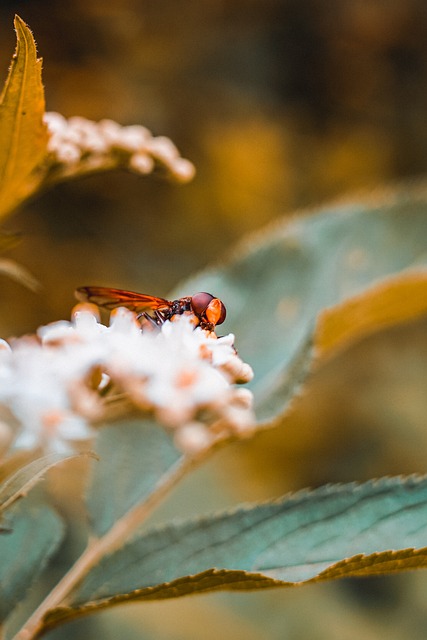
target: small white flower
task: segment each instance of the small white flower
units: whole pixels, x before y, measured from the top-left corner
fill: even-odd
[[[76,165],[80,161],[82,154],[80,147],[69,141],[61,140],[56,137],[52,137],[48,145],[48,151],[56,156],[58,162],[65,165]]]
[[[137,151],[130,157],[129,164],[129,168],[134,171],[143,175],[148,174],[152,172],[155,164],[153,158],[145,152],[141,151]]]
[[[74,327],[67,321],[57,321],[46,326],[40,327],[37,332],[37,334],[43,345],[51,345],[69,340],[76,340],[76,332]]]
[[[92,435],[89,426],[83,418],[74,414],[68,393],[70,381],[81,376],[81,366],[76,368],[62,352],[48,347],[44,348],[34,341],[23,340],[17,344],[9,361],[9,369],[7,377],[3,374],[0,387],[0,401],[9,408],[21,426],[15,445],[19,447],[30,447],[41,446],[49,450],[63,450],[67,447],[64,441],[69,440],[71,433],[75,433],[78,424],[78,431],[74,439],[86,439]]]
[[[122,128],[118,123],[112,120],[108,119],[102,119],[98,124],[99,130],[102,135],[107,142],[111,147],[116,146],[120,143],[121,134]]]
[[[170,169],[174,177],[179,181],[183,183],[189,182],[193,179],[196,172],[195,167],[192,162],[184,158],[179,157],[174,159],[173,164],[171,164]]]
[[[153,138],[148,142],[147,147],[153,157],[166,163],[172,163],[180,155],[176,147],[170,139],[164,136],[158,136],[160,137]]]
[[[189,454],[194,455],[198,454],[207,449],[211,446],[215,439],[214,435],[205,424],[198,422],[191,422],[186,424],[176,431],[174,437],[174,441],[177,448]]]
[[[66,131],[68,124],[66,118],[62,114],[55,112],[46,112],[44,115],[44,121],[46,124],[50,133],[53,134],[58,133],[62,133]]]
[[[131,125],[133,126],[122,127],[119,140],[120,147],[124,150],[135,153],[143,150],[146,144],[151,138],[151,135],[147,128],[137,125]]]

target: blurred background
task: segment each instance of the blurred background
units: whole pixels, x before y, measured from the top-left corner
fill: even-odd
[[[186,187],[122,172],[100,175],[58,186],[22,207],[3,227],[22,236],[20,244],[6,255],[28,268],[44,286],[38,295],[0,275],[3,305],[0,323],[2,337],[33,331],[41,324],[69,316],[76,285],[101,284],[165,296],[180,280],[221,257],[241,236],[297,209],[316,206],[326,200],[423,174],[427,172],[427,4],[422,0],[181,0],[133,0],[3,1],[0,6],[0,71],[5,78],[15,44],[13,16],[16,12],[32,27],[44,65],[47,109],[94,119],[111,118],[123,124],[142,123],[158,135],[168,135],[197,167],[196,179]],[[284,426],[218,455],[207,468],[187,483],[178,497],[179,508],[196,511],[207,504],[206,493],[215,489],[212,507],[278,496],[287,491],[334,481],[364,480],[374,476],[425,471],[426,424],[427,322],[419,321],[367,339],[320,370]],[[425,639],[427,626],[426,574],[413,574],[254,594],[225,594],[121,608],[69,626],[48,637],[111,637],[182,640],[192,638],[299,640],[399,638]]]

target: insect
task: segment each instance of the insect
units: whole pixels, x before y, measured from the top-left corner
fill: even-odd
[[[119,307],[124,307],[137,313],[137,318],[154,327],[158,327],[167,320],[171,320],[175,315],[192,314],[195,320],[195,325],[213,332],[215,326],[223,323],[226,316],[226,308],[221,300],[206,292],[199,292],[192,296],[185,297],[170,301],[166,299],[131,291],[97,286],[86,286],[78,288],[75,292],[77,299],[95,304],[109,310]]]

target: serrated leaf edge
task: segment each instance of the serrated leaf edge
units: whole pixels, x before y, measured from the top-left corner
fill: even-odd
[[[385,556],[391,562],[395,559],[409,560],[421,556],[425,556],[427,566],[427,547],[417,548],[412,547],[399,550],[388,550],[371,554],[358,554],[333,563],[312,578],[302,581],[286,581],[271,577],[264,573],[246,571],[211,568],[199,573],[181,577],[169,582],[165,582],[157,585],[134,590],[124,594],[92,601],[86,604],[73,607],[62,606],[51,610],[44,618],[45,630],[49,629],[64,621],[127,602],[140,600],[147,601],[202,594],[217,591],[233,590],[237,591],[293,587],[298,587],[343,577],[353,577],[365,575],[378,575],[403,571],[408,571],[423,568],[418,564],[393,570],[382,569],[369,571],[364,568],[358,568],[348,571],[340,571],[345,567],[365,561],[367,567],[373,564],[368,561]],[[199,585],[198,590],[188,591],[180,589],[180,585],[192,585]],[[218,579],[217,584],[212,584],[212,578]],[[209,582],[206,586],[199,587],[202,582]]]
[[[163,532],[184,525],[202,525],[216,519],[224,518],[250,512],[252,509],[284,504],[285,502],[291,505],[303,500],[315,497],[321,498],[336,492],[346,491],[357,492],[368,487],[385,488],[394,486],[417,485],[427,482],[427,474],[414,473],[407,475],[401,474],[394,476],[383,476],[379,478],[374,478],[364,482],[356,481],[345,483],[328,483],[316,488],[307,487],[299,490],[289,492],[277,498],[253,503],[248,502],[242,503],[235,507],[215,511],[205,515],[183,518],[174,518],[166,524],[161,524],[151,527],[144,532],[141,537]],[[128,542],[121,548],[124,549],[135,542],[135,538],[130,538]]]

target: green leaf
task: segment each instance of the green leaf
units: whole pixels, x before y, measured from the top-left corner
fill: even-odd
[[[358,203],[325,208],[315,215],[303,215],[280,221],[245,242],[241,248],[219,267],[203,273],[180,286],[175,295],[188,295],[201,290],[209,291],[223,300],[227,308],[227,320],[223,331],[234,331],[239,354],[254,367],[255,377],[250,386],[254,392],[256,413],[260,420],[271,420],[282,414],[307,374],[313,353],[316,316],[321,310],[363,292],[366,288],[406,269],[425,266],[427,262],[427,196],[425,190],[400,190],[381,203]],[[359,333],[353,332],[353,341],[366,330],[361,323]],[[407,319],[403,315],[394,317],[394,322]]]
[[[37,58],[36,46],[31,32],[23,20],[16,15],[15,22],[17,45],[7,80],[0,99],[0,217],[6,214],[34,191],[40,180],[36,170],[42,162],[46,154],[48,137],[46,125],[42,122],[45,109],[44,92],[41,75],[41,60]]]
[[[94,455],[89,453],[78,453],[74,454],[56,453],[52,453],[40,457],[24,465],[4,480],[0,486],[0,516],[5,510],[10,508],[18,499],[26,495],[44,475],[50,469],[55,466],[68,460],[74,459],[83,455]]]
[[[48,506],[40,503],[32,496],[11,508],[9,515],[11,532],[0,535],[0,622],[4,621],[10,614],[17,603],[22,600],[32,582],[45,566],[48,560],[56,550],[63,536],[63,525],[57,514]]]
[[[160,478],[178,459],[180,455],[173,445],[172,441],[161,427],[155,423],[147,420],[135,420],[107,426],[101,428],[95,449],[100,461],[93,468],[92,476],[87,495],[87,506],[92,530],[97,536],[101,536],[109,530],[114,523],[130,509],[149,495]]]
[[[53,610],[47,619],[48,624],[124,601],[168,598],[221,589],[243,590],[295,585],[343,577],[397,572],[427,565],[427,478],[397,477],[359,484],[331,485],[312,491],[301,491],[280,501],[242,508],[232,512],[180,523],[152,530],[129,542],[126,546],[106,557],[91,571],[72,595],[69,608]]]

